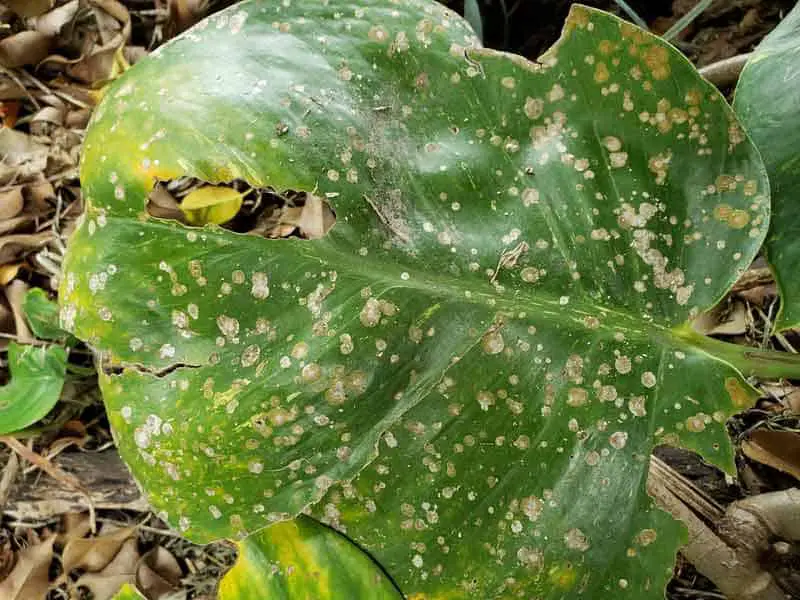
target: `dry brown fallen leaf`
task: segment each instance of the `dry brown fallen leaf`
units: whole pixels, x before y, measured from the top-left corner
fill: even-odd
[[[742,442],[742,450],[745,455],[752,460],[764,464],[800,479],[800,434],[792,431],[779,431],[764,429],[756,429],[749,434],[748,438]]]
[[[0,164],[0,185],[5,185],[12,181],[16,183],[25,183],[40,175],[46,169],[49,148],[29,135],[16,130],[4,128],[0,130],[0,156],[4,157]]]
[[[22,186],[16,186],[6,190],[0,191],[0,220],[6,220],[18,216],[24,205],[24,200]]]
[[[73,538],[68,541],[64,548],[62,555],[62,560],[65,574],[69,574],[75,569],[80,569],[95,573],[103,570],[112,562],[127,540],[134,536],[136,529],[131,527],[116,530],[107,534],[86,538]]]
[[[158,600],[178,591],[182,574],[181,567],[173,555],[167,550],[161,546],[157,546],[142,556],[136,569],[136,586],[149,600]]]
[[[4,2],[13,12],[22,17],[35,17],[48,11],[53,5],[56,0],[5,0]]]
[[[87,512],[71,512],[62,515],[61,522],[61,531],[57,536],[56,544],[63,546],[73,539],[77,539],[82,538],[90,533],[91,529],[91,521]]]
[[[312,194],[308,194],[298,220],[296,224],[301,234],[308,239],[321,239],[330,229],[335,223],[335,217],[329,205],[321,198]]]
[[[199,21],[205,14],[208,7],[208,0],[167,0],[169,15],[167,26],[167,36],[171,37],[187,29]],[[157,0],[157,4],[161,3]]]
[[[83,586],[93,593],[94,600],[110,600],[124,583],[133,583],[139,556],[136,539],[127,539],[112,560],[106,567],[97,573],[87,573],[83,575],[75,582],[75,586]]]
[[[130,38],[131,30],[130,15],[127,8],[116,0],[90,0],[90,4],[93,10],[98,27],[99,39],[87,42],[80,61],[67,67],[67,72],[73,77],[89,84],[95,84],[102,83],[119,75],[126,66],[123,55],[123,49]]]
[[[24,315],[23,306],[24,299],[28,289],[28,285],[24,282],[20,280],[14,280],[3,288],[7,300],[11,308],[15,322],[16,340],[22,344],[29,344],[33,343],[35,339],[28,327],[26,319]]]
[[[46,231],[36,234],[17,234],[0,237],[0,264],[6,264],[17,261],[32,251],[40,248],[47,244],[52,239],[53,235],[51,231]]]
[[[0,545],[0,581],[4,581],[15,565],[15,555],[12,549],[11,542],[9,539],[5,539]]]
[[[739,301],[735,301],[732,307],[723,304],[709,311],[701,313],[692,323],[693,328],[697,331],[706,335],[739,335],[744,334],[747,330],[747,321],[748,317],[746,307],[744,303]]]
[[[4,286],[8,284],[15,279],[19,272],[22,265],[20,261],[19,263],[13,263],[4,265],[0,265],[0,285]]]
[[[75,18],[79,7],[79,0],[72,0],[32,20],[34,29],[47,36],[55,36],[59,34],[64,26]]]
[[[10,69],[26,65],[36,65],[48,55],[52,38],[37,31],[23,31],[0,40],[0,65]]]
[[[0,583],[0,597],[4,600],[44,600],[49,587],[49,569],[53,556],[53,546],[56,536],[51,536],[50,538],[36,545],[26,548],[19,553],[16,564],[6,579]]]

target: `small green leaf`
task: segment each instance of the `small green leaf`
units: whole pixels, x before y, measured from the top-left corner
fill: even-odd
[[[27,292],[23,304],[23,310],[32,331],[37,338],[45,340],[63,341],[72,336],[61,328],[59,324],[59,311],[57,303],[49,299],[43,289],[34,287]]]
[[[239,555],[236,563],[221,581],[218,600],[351,600],[358,599],[383,600],[401,600],[402,596],[386,575],[368,555],[342,535],[310,518],[303,516],[291,521],[276,524],[253,534],[238,543]]]
[[[55,345],[48,347],[23,346],[12,342],[8,349],[8,360],[11,378],[9,383],[0,388],[0,436],[24,429],[46,416],[58,400],[63,386],[66,369],[67,354],[63,347]]]
[[[193,225],[218,224],[224,224],[236,216],[242,204],[243,193],[229,187],[219,186],[203,186],[189,193],[182,201],[180,207],[184,213],[188,222]]]
[[[800,279],[797,268],[800,263],[800,3],[778,25],[758,46],[742,72],[735,94],[735,108],[764,159],[770,181],[773,213],[766,245],[767,257],[774,270],[781,295],[781,307],[775,323],[778,330],[800,326]]]
[[[112,599],[113,600],[146,600],[144,596],[137,590],[135,586],[129,583],[125,583],[120,589]]]

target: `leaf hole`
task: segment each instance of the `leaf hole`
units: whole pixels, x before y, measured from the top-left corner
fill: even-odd
[[[143,374],[151,375],[157,378],[162,378],[167,376],[178,370],[194,369],[201,368],[201,365],[182,363],[178,363],[172,364],[160,369],[156,369],[139,364],[129,364],[121,365],[106,363],[101,363],[101,368],[104,375],[111,376],[118,376],[124,374],[125,370],[133,370]]]
[[[217,225],[232,232],[274,239],[281,238],[319,239],[325,236],[336,223],[335,212],[326,199],[309,192],[290,190],[279,192],[269,187],[257,188],[240,179],[222,184],[211,184],[195,177],[181,177],[176,179],[156,182],[149,195],[147,209],[149,215],[155,218],[176,221],[189,227],[201,227],[211,224]]]

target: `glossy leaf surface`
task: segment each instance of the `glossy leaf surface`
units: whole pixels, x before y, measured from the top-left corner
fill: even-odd
[[[754,256],[765,235],[770,209],[763,164],[722,98],[674,48],[608,14],[574,6],[561,40],[538,64],[475,46],[472,30],[459,16],[431,2],[293,1],[289,6],[265,1],[244,2],[207,20],[136,65],[111,86],[87,136],[82,172],[88,215],[71,242],[61,291],[62,323],[99,350],[109,371],[101,384],[121,453],[163,516],[196,541],[244,534],[307,510],[344,532],[373,555],[409,598],[603,597],[622,592],[638,599],[661,598],[682,533],[677,523],[653,508],[644,488],[649,452],[655,443],[683,443],[726,467],[733,457],[723,426],[727,414],[751,401],[751,391],[738,371],[712,353],[746,366],[745,349],[703,340],[684,325],[695,313],[716,303]],[[183,176],[314,193],[331,202],[338,222],[321,240],[270,240],[149,218],[143,208],[153,183]]]
[[[8,348],[8,363],[11,379],[6,385],[0,388],[0,436],[21,430],[46,416],[59,399],[65,378],[67,356],[65,351],[61,346],[39,347],[19,344],[12,342]]]
[[[239,554],[236,565],[225,575],[220,585],[219,600],[290,600],[312,598],[316,600],[349,600],[363,598],[373,600],[401,600],[402,596],[371,558],[343,536],[307,517],[303,517],[275,525],[249,536],[239,544]]]
[[[766,245],[768,259],[774,269],[781,294],[781,309],[775,324],[781,329],[800,326],[800,279],[797,275],[797,267],[800,262],[800,5],[799,3],[759,45],[743,70],[736,90],[735,108],[762,155],[770,177],[773,217]]]

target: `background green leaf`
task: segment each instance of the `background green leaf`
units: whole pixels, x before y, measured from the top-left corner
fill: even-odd
[[[371,558],[342,535],[308,517],[301,517],[295,520],[278,524],[251,535],[239,544],[239,555],[236,563],[220,583],[219,600],[290,600],[310,598],[317,600],[347,600],[365,598],[372,600],[401,600],[403,597]]]
[[[44,289],[34,287],[27,291],[23,303],[23,310],[31,330],[37,338],[45,340],[64,341],[69,338],[74,341],[73,337],[59,326],[59,309],[57,303],[49,299]]]
[[[723,426],[726,416],[753,398],[738,370],[713,355],[717,353],[739,365],[748,349],[705,341],[688,333],[687,320],[719,300],[754,257],[765,235],[770,209],[763,164],[724,100],[672,46],[608,14],[575,6],[558,45],[537,63],[478,47],[467,22],[432,2],[295,2],[288,7],[270,2],[246,2],[216,15],[143,60],[110,87],[88,134],[81,170],[88,214],[70,242],[61,294],[61,323],[97,348],[106,371],[100,382],[120,451],[162,515],[196,541],[245,534],[308,510],[369,550],[409,598],[603,597],[624,592],[639,599],[661,598],[683,531],[670,517],[654,509],[645,491],[648,458],[654,443],[685,444],[730,469],[733,455]],[[311,192],[332,202],[337,225],[321,240],[271,240],[152,219],[143,211],[152,183],[184,176]]]
[[[39,347],[18,344],[13,342],[8,346],[8,359],[11,381],[0,388],[0,436],[21,430],[46,416],[59,399],[65,378],[67,356],[66,351],[61,346]]]
[[[799,3],[759,45],[743,70],[735,93],[735,108],[760,151],[768,170],[772,192],[773,217],[766,247],[768,259],[774,270],[781,294],[781,309],[775,321],[778,330],[800,326],[800,278],[797,274],[797,267],[800,262],[800,5]]]
[[[138,591],[134,585],[127,583],[122,586],[122,587],[117,593],[112,600],[145,600],[145,597],[141,594]]]

